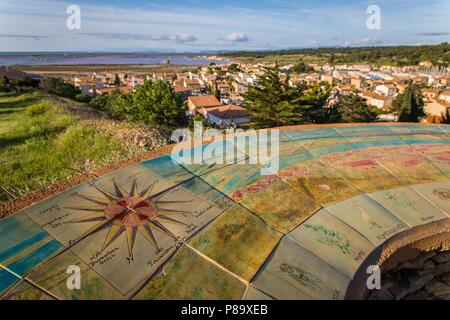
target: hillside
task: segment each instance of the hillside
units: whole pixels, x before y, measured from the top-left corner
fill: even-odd
[[[87,105],[67,99],[57,97],[36,92],[18,94],[0,92],[0,202],[14,199],[34,190],[44,188],[56,182],[65,180],[71,177],[105,167],[113,163],[130,159],[166,143],[165,139],[154,129],[142,125],[111,120],[97,111],[90,109]]]

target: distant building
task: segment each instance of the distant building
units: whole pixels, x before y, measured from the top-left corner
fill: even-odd
[[[444,102],[432,101],[430,102],[425,104],[425,105],[424,109],[427,114],[427,116],[426,121],[432,123],[440,123],[445,119],[442,117],[447,115],[447,110],[450,110],[450,103]]]
[[[443,76],[438,79],[441,85],[446,86],[450,86],[450,76]]]
[[[449,103],[450,103],[450,91],[447,91],[440,93],[438,97],[438,100],[442,102]]]
[[[363,90],[364,88],[364,83],[363,79],[362,79],[358,77],[354,78],[351,79],[350,84],[352,86],[357,90]]]
[[[419,63],[419,66],[426,67],[424,68],[429,68],[433,67],[433,63],[430,61],[423,61]]]
[[[429,102],[434,101],[438,99],[439,93],[440,92],[438,89],[430,88],[423,88],[425,89],[421,89],[422,95],[424,96],[425,100]]]
[[[184,87],[185,87],[190,90],[191,90],[193,95],[196,95],[201,93],[202,84],[199,79],[194,79],[192,80],[188,79],[184,79],[183,82]]]
[[[245,108],[235,105],[223,105],[225,106],[216,107],[205,109],[201,112],[208,121],[217,125],[222,126],[238,126],[246,124],[250,122],[250,118]]]
[[[88,92],[88,94],[96,96],[100,95],[104,95],[111,94],[113,91],[118,89],[121,93],[129,93],[133,91],[133,88],[132,88],[128,86],[123,86],[119,87],[111,87],[95,88],[91,88]]]
[[[182,85],[173,85],[172,87],[174,92],[179,94],[185,99],[183,100],[187,100],[189,96],[192,96],[192,90]]]
[[[380,95],[376,93],[367,91],[365,91],[360,95],[364,98],[368,100],[367,101],[368,105],[376,107],[380,109],[389,109],[392,105],[393,97],[390,96]]]
[[[192,115],[193,114],[199,110],[213,107],[217,107],[222,105],[221,103],[215,96],[211,95],[206,95],[204,96],[192,96],[188,97],[188,105],[189,111]]]
[[[339,88],[338,89],[341,95],[348,95],[354,92],[355,91],[354,87],[348,84],[345,85]]]
[[[394,97],[398,91],[397,87],[392,83],[384,83],[386,84],[379,85],[375,87],[375,92],[379,94],[387,96]]]
[[[333,85],[334,81],[333,75],[322,74],[321,77],[321,81],[325,82],[331,85]]]

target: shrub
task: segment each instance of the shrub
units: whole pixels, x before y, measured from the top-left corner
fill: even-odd
[[[78,94],[75,96],[75,100],[79,102],[88,103],[90,102],[92,98],[90,98],[92,97],[86,94]]]
[[[60,96],[69,98],[73,99],[81,92],[77,89],[72,85],[63,81],[63,79],[59,78],[55,78],[49,77],[51,78],[46,78],[43,82],[42,88],[46,91]]]
[[[35,117],[33,116],[36,116],[41,115],[45,113],[46,113],[49,108],[48,104],[44,102],[38,102],[40,103],[36,103],[27,107],[26,110],[27,115]]]
[[[102,111],[106,111],[106,107],[108,102],[109,96],[107,95],[101,95],[96,97],[95,97],[90,100],[89,105],[94,108]]]

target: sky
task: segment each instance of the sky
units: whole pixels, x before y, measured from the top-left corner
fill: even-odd
[[[125,1],[109,0],[94,1],[76,0],[71,1],[49,0],[0,0],[0,51],[118,51],[146,51],[191,52],[233,50],[266,50],[344,46],[407,45],[433,44],[450,41],[450,0],[281,0],[249,0],[245,1],[229,0],[129,0]],[[78,29],[71,11],[67,14],[67,10],[73,4],[80,9],[80,24]],[[381,12],[374,20],[373,11],[367,12],[370,6],[377,6]],[[367,19],[380,22],[378,28],[368,28]],[[70,28],[66,27],[68,19]]]

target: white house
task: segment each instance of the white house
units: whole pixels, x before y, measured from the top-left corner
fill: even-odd
[[[396,86],[394,84],[390,83],[386,84],[384,84],[376,86],[375,88],[375,92],[382,95],[394,97],[396,94],[398,90]]]
[[[361,96],[367,99],[368,106],[369,105],[374,106],[380,109],[388,109],[392,106],[393,97],[381,95],[378,94],[373,92],[366,91],[361,94]]]
[[[204,110],[203,115],[208,121],[220,126],[237,126],[246,124],[250,122],[249,116],[245,108],[235,105],[225,105],[220,107],[210,108]]]
[[[444,101],[442,102],[450,103],[450,91],[446,91],[441,93],[440,94],[438,98],[439,101]]]

